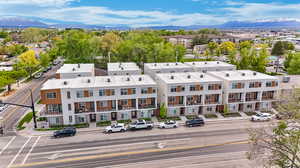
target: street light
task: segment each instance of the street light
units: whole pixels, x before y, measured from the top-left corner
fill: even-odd
[[[4,104],[5,106],[5,104],[10,105],[18,106],[22,107],[31,108],[33,113],[34,127],[35,128],[37,128],[36,116],[35,112],[35,108],[34,103],[32,90],[30,89],[29,88],[31,99],[31,105],[18,104],[14,103],[2,102],[4,101],[0,100],[0,104]]]

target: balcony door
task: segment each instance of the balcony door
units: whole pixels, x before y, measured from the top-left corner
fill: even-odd
[[[90,114],[90,122],[96,122],[96,114]]]
[[[111,115],[111,120],[117,120],[117,112],[112,112]]]

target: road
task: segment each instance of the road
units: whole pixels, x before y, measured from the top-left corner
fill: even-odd
[[[248,135],[246,129],[252,126],[260,127],[266,123],[253,123],[246,121],[232,121],[234,122],[208,124],[204,127],[192,128],[180,127],[176,129],[162,130],[156,129],[149,131],[140,131],[111,134],[105,134],[98,132],[89,132],[81,133],[73,137],[54,139],[48,136],[24,137],[5,137],[5,140],[0,139],[0,149],[4,149],[0,154],[0,158],[1,168],[12,167],[44,168],[51,167],[111,167],[131,167],[142,166],[146,168],[162,167],[166,168],[181,167],[205,167],[210,168],[222,165],[225,167],[252,167],[250,162],[245,158],[245,153],[248,149]]]
[[[34,100],[36,101],[39,99],[40,95],[40,89],[45,81],[46,81],[50,78],[53,77],[58,67],[53,67],[49,72],[45,73],[41,79],[34,79],[29,82],[25,84],[25,86],[18,90],[12,95],[4,100],[2,101],[7,102],[22,104],[31,105],[30,94],[29,89],[31,89],[33,93]],[[2,116],[4,120],[4,126],[7,133],[7,135],[15,135],[14,131],[13,131],[17,122],[25,113],[28,109],[26,108],[14,106],[9,106],[7,109],[0,113],[0,116]]]

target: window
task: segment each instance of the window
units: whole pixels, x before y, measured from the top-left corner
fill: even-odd
[[[127,88],[125,89],[121,89],[121,95],[128,95],[128,89]]]
[[[257,88],[261,87],[261,82],[250,82],[249,84],[249,88]]]
[[[72,108],[71,104],[68,104],[68,110],[71,111],[72,109]]]
[[[93,95],[93,90],[88,90],[88,96],[86,97],[92,97]]]
[[[146,99],[140,99],[140,103],[142,104],[146,104],[147,103]]]
[[[99,92],[99,96],[105,96],[105,92],[104,89],[100,89]]]
[[[61,112],[62,111],[61,106],[60,104],[50,104],[48,105],[47,106],[47,112]]]
[[[141,93],[143,94],[147,94],[148,92],[148,88],[141,88]]]
[[[85,118],[83,117],[78,117],[79,122],[81,123],[85,122]]]
[[[132,94],[136,94],[136,88],[132,88]]]
[[[46,94],[47,99],[55,99],[56,97],[56,93],[55,92],[51,92]]]
[[[196,91],[196,89],[195,85],[191,85],[190,87],[190,91]]]
[[[176,92],[176,86],[172,86],[170,89],[171,92]]]
[[[232,89],[239,89],[244,88],[244,84],[242,83],[232,83]]]
[[[72,123],[73,119],[73,117],[71,116],[69,116],[69,122]]]
[[[209,84],[208,86],[208,90],[218,90],[222,89],[222,86],[219,84]]]
[[[67,91],[67,98],[70,99],[71,98],[71,94],[70,91]]]
[[[207,107],[207,111],[210,112],[212,111],[212,107]]]
[[[100,114],[100,119],[101,121],[105,121],[108,120],[107,114]]]
[[[269,81],[267,82],[266,83],[266,87],[273,87],[278,86],[278,82],[274,81]]]
[[[128,100],[126,98],[125,100],[121,100],[121,105],[128,105]]]
[[[83,98],[84,96],[84,91],[77,91],[76,94],[77,98]]]
[[[108,102],[106,101],[100,101],[100,106],[103,107],[107,107],[108,106]]]

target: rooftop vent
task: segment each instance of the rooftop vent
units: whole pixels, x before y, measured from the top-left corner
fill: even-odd
[[[206,64],[207,64],[207,62],[203,63]]]
[[[107,80],[108,83],[112,81],[111,80],[109,77]]]
[[[169,66],[169,63],[167,63],[166,66]]]
[[[127,77],[126,81],[130,81],[130,79],[131,78]]]
[[[72,71],[75,71],[77,69],[73,68]]]
[[[205,76],[202,74],[201,73],[200,78],[203,78]]]
[[[142,77],[139,77],[139,81],[142,81]]]
[[[226,73],[226,77],[229,77],[231,75],[228,73]]]
[[[170,79],[174,79],[174,78],[173,74],[170,78]]]
[[[190,79],[191,77],[191,75],[188,75],[187,78]]]
[[[258,74],[255,72],[253,72],[253,75],[256,76]]]
[[[177,61],[175,64],[176,65],[178,65]]]
[[[193,62],[192,65],[195,65],[195,62]]]
[[[80,68],[80,64],[77,64],[77,67]]]
[[[155,66],[157,66],[156,62],[154,65]]]
[[[124,70],[123,66],[122,68],[121,66],[121,70]]]
[[[88,78],[87,83],[91,83],[91,80],[89,79]]]
[[[221,62],[217,61],[217,65],[218,64]]]
[[[66,81],[64,81],[63,84],[66,85],[69,83]]]
[[[243,73],[240,75],[244,76],[247,74]]]

